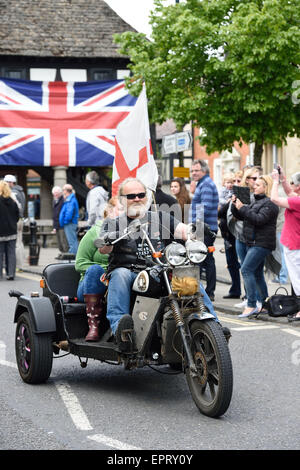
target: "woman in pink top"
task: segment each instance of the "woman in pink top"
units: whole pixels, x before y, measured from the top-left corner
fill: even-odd
[[[288,182],[281,167],[278,165],[280,173],[276,170],[272,171],[273,184],[271,194],[271,201],[280,207],[286,207],[285,220],[282,231],[280,240],[284,248],[284,254],[290,278],[294,291],[297,296],[300,296],[300,196],[300,171],[292,175],[290,185]],[[279,182],[280,180],[287,195],[287,198],[278,197],[278,188]],[[300,311],[292,318],[295,320],[300,321]]]

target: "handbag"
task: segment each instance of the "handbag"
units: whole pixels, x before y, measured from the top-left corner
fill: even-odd
[[[294,314],[298,312],[300,308],[300,297],[293,295],[289,295],[285,287],[279,286],[274,295],[266,299],[263,305],[263,309],[267,310],[269,315],[273,317],[289,316]],[[277,294],[279,289],[284,289],[287,294]]]

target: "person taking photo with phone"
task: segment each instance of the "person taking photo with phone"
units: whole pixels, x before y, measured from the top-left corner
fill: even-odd
[[[256,306],[257,298],[256,289],[259,292],[262,303],[268,296],[268,292],[266,282],[264,276],[264,264],[266,256],[276,248],[276,222],[278,214],[278,207],[270,200],[270,196],[272,184],[272,179],[269,175],[258,176],[255,182],[254,189],[254,201],[247,205],[243,204],[236,196],[232,197],[233,203],[231,208],[233,216],[240,220],[243,220],[243,235],[245,240],[246,250],[246,255],[242,263],[241,270],[247,294],[247,305],[242,314],[238,317],[246,318],[259,313],[260,309]]]
[[[271,194],[271,200],[276,206],[285,208],[285,219],[281,234],[280,241],[283,246],[285,260],[292,286],[295,293],[298,297],[300,294],[300,196],[300,172],[294,173],[291,178],[290,183],[287,180],[282,167],[278,165],[279,171],[274,169],[272,173],[273,183]],[[281,182],[287,197],[280,197],[278,191],[279,181]],[[293,320],[300,321],[300,311],[294,315]]]

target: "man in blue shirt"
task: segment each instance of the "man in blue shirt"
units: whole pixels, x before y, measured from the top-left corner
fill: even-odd
[[[78,202],[74,193],[73,188],[71,184],[65,184],[63,187],[64,203],[60,212],[59,217],[59,223],[61,227],[63,227],[69,246],[69,253],[76,254],[78,249],[77,228],[78,221],[79,215],[79,211]]]
[[[192,200],[191,213],[191,222],[196,223],[197,217],[197,209],[203,206],[204,208],[204,222],[208,224],[211,231],[217,233],[218,229],[218,209],[219,199],[217,187],[213,181],[209,176],[209,168],[207,164],[204,160],[196,160],[192,162],[191,173],[192,180],[196,182],[197,186]],[[204,262],[200,264],[200,270],[203,266],[206,270],[206,291],[211,300],[214,300],[214,293],[216,286],[216,272],[215,261],[212,253],[209,253]],[[214,238],[209,235],[204,235],[204,243],[208,246],[213,246],[214,242]]]

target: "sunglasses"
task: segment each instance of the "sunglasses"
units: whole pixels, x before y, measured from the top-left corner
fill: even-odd
[[[145,198],[146,194],[145,192],[140,192],[142,193],[136,193],[138,194],[132,193],[128,194],[124,194],[121,196],[125,197],[130,200],[134,200],[136,198],[141,199]]]
[[[251,179],[255,181],[257,180],[257,177],[249,177],[249,179]],[[247,179],[248,179],[248,178],[247,177]]]

